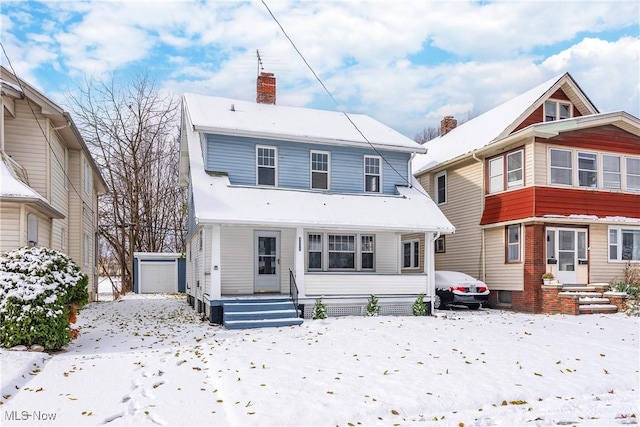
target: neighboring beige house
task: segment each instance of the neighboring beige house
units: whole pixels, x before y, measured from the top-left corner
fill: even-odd
[[[19,79],[2,66],[0,76],[2,113],[0,127],[0,252],[27,246],[49,247],[67,254],[79,265],[89,278],[90,299],[94,300],[97,294],[96,241],[98,219],[97,214],[97,198],[99,193],[105,192],[106,184],[84,141],[69,114],[28,83]]]
[[[436,270],[458,270],[484,280],[492,290],[491,303],[498,306],[533,312],[549,311],[543,305],[541,275],[546,272],[553,273],[561,285],[580,286],[621,279],[627,263],[640,263],[640,119],[625,112],[600,113],[570,75],[566,72],[457,127],[450,115],[443,120],[442,136],[428,142],[426,154],[418,155],[412,160],[413,173],[455,227],[457,233],[441,237],[436,243],[435,255]]]

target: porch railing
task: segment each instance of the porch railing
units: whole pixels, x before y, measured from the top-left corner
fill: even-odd
[[[292,299],[295,308],[298,310],[298,290],[293,271],[289,268],[290,290],[290,296]]]

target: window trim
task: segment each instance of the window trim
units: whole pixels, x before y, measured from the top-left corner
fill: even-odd
[[[331,151],[311,150],[309,157],[309,167],[310,171],[309,180],[309,188],[313,190],[330,191],[331,187],[330,177],[331,175]],[[314,170],[313,165],[313,154],[326,155],[327,157],[327,171]],[[326,188],[313,187],[313,177],[314,173],[325,174],[327,184]]]
[[[550,99],[544,100],[542,111],[542,122],[549,122],[561,120],[570,118],[574,117],[573,112],[573,103],[569,101],[565,100]],[[554,104],[554,114],[552,120],[547,120],[548,115],[547,114],[547,105],[552,103]],[[560,109],[560,105],[567,105],[569,108],[568,117],[561,117]]]
[[[448,182],[447,171],[445,170],[440,172],[439,172],[434,175],[434,187],[435,199],[437,205],[443,205],[447,203],[448,195]],[[443,192],[444,194],[444,200],[440,200],[440,196],[439,179],[441,176],[444,180]]]
[[[569,149],[565,149],[550,147],[548,151],[548,166],[548,183],[553,186],[570,187],[574,187],[574,169],[573,150]],[[570,165],[568,168],[563,166],[552,166],[553,151],[560,152],[570,153]],[[566,170],[570,170],[570,183],[552,182],[553,176],[552,172],[554,168],[559,169]]]
[[[363,187],[364,193],[383,193],[382,188],[383,188],[382,165],[383,165],[381,156],[368,155],[364,155],[363,162],[363,176],[364,180]],[[367,190],[367,176],[378,176],[378,187],[377,191]],[[376,159],[378,163],[378,170],[379,170],[378,174],[367,173],[367,159]]]
[[[631,263],[635,264],[640,263],[640,257],[637,259],[623,259],[623,232],[627,232],[640,233],[640,227],[635,226],[609,226],[607,236],[607,254],[608,262],[621,263]],[[616,241],[613,245],[616,250],[616,258],[611,258],[612,242],[612,232],[615,232],[615,237]],[[632,255],[633,253],[633,245],[632,247]]]
[[[434,242],[434,253],[446,253],[446,240],[444,235],[439,236]]]
[[[267,187],[278,187],[278,147],[276,146],[263,145],[257,144],[255,147],[255,180],[256,186]],[[258,155],[259,149],[265,149],[274,151],[274,166],[259,165],[259,159]],[[260,168],[265,168],[274,169],[274,184],[259,184],[259,172]]]
[[[521,224],[513,224],[505,227],[505,264],[518,264],[522,262],[522,245],[522,228]],[[517,241],[513,243],[510,240],[510,230],[516,227],[518,228]],[[517,259],[510,259],[510,248],[515,245],[517,248]]]
[[[593,188],[595,189],[600,188],[599,183],[599,168],[598,153],[593,152],[576,150],[576,161],[577,179],[577,183],[579,188]],[[592,156],[594,157],[593,161],[595,162],[595,170],[587,169],[582,169],[580,166],[581,155],[583,159],[587,158],[584,156]],[[581,172],[595,173],[595,183],[592,185],[583,185],[581,179]]]
[[[333,232],[312,231],[306,232],[305,238],[305,271],[309,273],[338,273],[342,272],[349,273],[371,273],[376,271],[377,267],[376,259],[377,253],[376,233],[371,233],[341,232],[337,231]],[[329,244],[330,236],[351,236],[354,240],[354,268],[329,268],[329,258],[330,257]],[[321,236],[321,268],[309,268],[309,237],[313,235]],[[362,257],[363,253],[373,253],[373,268],[363,268],[362,263]],[[373,251],[363,251],[362,239],[367,236],[371,236],[373,241]],[[330,251],[333,252],[345,252],[343,251]]]
[[[487,177],[488,181],[488,194],[493,194],[517,188],[523,187],[525,179],[525,157],[524,155],[525,151],[522,147],[517,149],[492,158],[488,159]],[[509,170],[509,161],[510,157],[516,155],[520,155],[520,168]],[[510,182],[509,177],[510,172],[521,170],[521,178],[517,180]],[[499,173],[493,174],[492,165],[500,164],[501,169]],[[494,183],[494,178],[499,178],[500,184],[493,187]]]
[[[420,250],[420,239],[411,239],[407,240],[402,240],[402,250],[401,254],[402,258],[402,270],[416,270],[420,268],[421,251]],[[410,248],[410,264],[408,267],[405,263],[405,248],[408,244]],[[415,253],[417,248],[417,254]]]

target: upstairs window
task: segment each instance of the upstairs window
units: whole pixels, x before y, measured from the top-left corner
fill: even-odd
[[[412,240],[410,241],[402,242],[403,256],[403,268],[410,269],[415,269],[419,268],[420,264],[420,251],[419,240]]]
[[[435,188],[436,204],[445,204],[447,200],[447,178],[446,171],[435,174]]]
[[[257,185],[270,186],[276,186],[277,167],[276,154],[276,147],[257,146],[256,149],[257,184]]]
[[[621,189],[621,165],[619,156],[604,155],[602,156],[603,178],[603,187],[606,189]]]
[[[329,160],[330,156],[328,152],[311,151],[311,188],[316,189],[329,190]]]
[[[635,191],[640,191],[640,158],[626,158],[626,186],[628,190]]]
[[[571,116],[571,104],[567,102],[553,101],[546,101],[544,105],[544,121],[546,122],[553,121],[570,118]]]
[[[593,153],[588,153],[578,152],[578,178],[579,186],[582,187],[597,188],[597,155]]]
[[[572,152],[568,150],[552,149],[550,151],[550,179],[552,184],[572,185]]]
[[[524,184],[523,173],[523,149],[518,151],[494,158],[489,161],[489,193],[495,193],[505,190],[505,168],[506,170],[506,188],[508,189],[522,186]]]
[[[381,161],[380,157],[369,156],[365,156],[364,161],[364,170],[365,188],[365,192],[374,192],[379,193],[381,190]]]

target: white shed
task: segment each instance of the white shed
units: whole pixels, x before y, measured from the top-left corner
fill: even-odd
[[[182,286],[181,274],[184,270],[181,265],[182,254],[178,253],[158,253],[136,252],[134,255],[134,292],[139,294],[156,293],[171,293],[184,292],[184,285]]]

